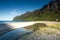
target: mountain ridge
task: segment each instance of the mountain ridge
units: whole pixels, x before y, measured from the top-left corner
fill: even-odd
[[[40,9],[35,10],[31,12],[27,12],[19,16],[14,17],[13,20],[22,20],[35,21],[42,21],[40,20],[45,21],[56,21],[56,18],[59,22],[60,20],[60,11],[59,13],[60,9],[60,0],[55,0],[53,1],[52,1],[47,4]]]

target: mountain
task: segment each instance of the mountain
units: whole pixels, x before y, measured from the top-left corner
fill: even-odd
[[[27,12],[19,16],[14,17],[13,20],[17,20],[15,21],[19,20],[23,20],[32,21],[60,21],[60,0],[54,0],[45,5],[40,9],[35,10],[31,12]]]

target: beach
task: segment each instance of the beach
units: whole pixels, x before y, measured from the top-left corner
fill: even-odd
[[[33,21],[29,22],[6,22],[2,24],[0,24],[0,39],[3,40],[9,40],[10,37],[12,38],[10,40],[12,40],[19,36],[29,32],[32,32],[23,28],[31,25],[32,25],[36,23],[43,23],[47,25],[48,26],[58,24],[60,24],[60,22],[56,22],[48,21]],[[7,37],[8,35],[8,39]]]

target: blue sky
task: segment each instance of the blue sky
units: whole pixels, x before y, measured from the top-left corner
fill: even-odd
[[[31,11],[42,8],[45,4],[47,4],[52,0],[0,0],[0,20],[12,20],[13,18],[14,17],[18,15],[20,15],[28,11]]]

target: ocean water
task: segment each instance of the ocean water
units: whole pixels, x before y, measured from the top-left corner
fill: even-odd
[[[20,22],[31,22],[29,21],[0,21],[0,24],[9,23]]]
[[[13,21],[0,21],[0,25],[1,24],[8,22],[15,22]]]
[[[21,21],[0,21],[0,23],[9,22],[23,22]]]

